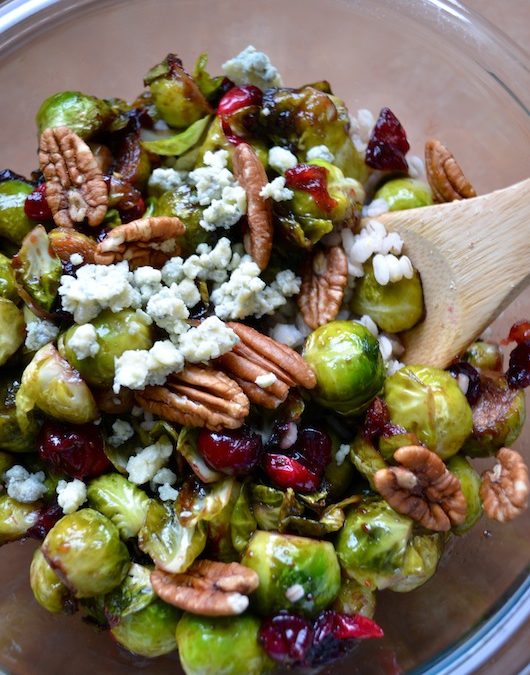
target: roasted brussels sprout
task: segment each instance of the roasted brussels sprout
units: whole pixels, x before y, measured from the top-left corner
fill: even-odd
[[[381,285],[375,279],[372,262],[367,262],[364,267],[364,276],[356,283],[351,302],[351,308],[354,313],[361,315],[369,315],[382,330],[395,333],[410,329],[420,321],[424,312],[424,306],[422,286],[418,272],[415,269],[412,278],[408,279],[404,277],[399,281]]]
[[[385,399],[389,410],[392,422],[416,434],[421,443],[444,459],[456,454],[471,432],[473,420],[470,406],[454,378],[447,372],[427,366],[410,366],[401,369],[385,380],[384,391]]]
[[[479,492],[481,483],[481,477],[474,469],[470,463],[463,457],[456,455],[451,458],[447,463],[447,467],[460,481],[461,489],[466,500],[467,507],[465,520],[461,525],[455,526],[451,530],[457,534],[462,534],[468,531],[480,518],[482,514],[482,503]]]
[[[78,357],[76,350],[76,334],[78,330],[85,331],[84,326],[72,325],[59,340],[59,352],[80,374],[83,379],[90,384],[101,387],[112,385],[115,373],[115,360],[128,350],[150,349],[153,344],[153,329],[145,315],[132,309],[126,309],[115,313],[110,310],[106,310],[100,313],[91,323],[94,328],[97,338],[98,349],[94,356]]]
[[[7,372],[4,377],[0,380],[0,449],[12,452],[31,452],[35,450],[35,440],[37,432],[37,426],[32,417],[25,418],[26,423],[24,431],[20,428],[17,416],[17,409],[15,404],[16,394],[20,383],[15,379],[12,373]]]
[[[306,342],[303,355],[316,374],[317,382],[315,397],[319,403],[344,415],[355,415],[362,412],[383,386],[385,370],[378,342],[366,327],[354,321],[333,321],[312,332]]]
[[[119,531],[109,519],[91,508],[84,508],[60,519],[47,534],[42,546],[42,551],[50,566],[79,599],[108,593],[122,582],[129,568],[129,555],[126,547],[119,537]]]
[[[241,562],[258,573],[260,581],[259,586],[252,596],[253,605],[260,614],[268,615],[283,609],[291,610],[312,616],[327,607],[337,596],[340,586],[340,569],[333,546],[330,542],[289,535],[283,535],[270,532],[258,531],[252,536]],[[300,588],[300,593],[293,593],[293,586],[296,591]]]
[[[122,538],[126,540],[137,535],[145,520],[150,503],[149,499],[145,493],[135,485],[119,474],[111,473],[93,479],[88,486],[87,493],[89,505],[110,519],[118,529]]]
[[[282,524],[283,519],[289,516],[303,515],[303,506],[297,501],[296,496],[293,490],[288,488],[285,492],[265,485],[255,484],[250,487],[251,508],[259,529],[268,530],[279,530]]]
[[[103,605],[104,613],[110,625],[116,625],[120,619],[135,613],[146,607],[157,597],[152,587],[150,579],[151,569],[142,565],[132,562],[123,583],[108,594],[104,596]]]
[[[502,371],[503,359],[501,351],[497,344],[479,340],[470,345],[467,349],[463,357],[470,365],[479,370],[492,371]]]
[[[4,298],[0,298],[0,367],[15,353],[24,341],[25,331],[25,325],[23,313],[12,301]]]
[[[176,638],[182,666],[187,675],[258,675],[271,669],[272,663],[258,642],[259,620],[248,614],[233,617],[211,618],[185,613],[179,621],[176,632]]]
[[[398,178],[389,180],[381,187],[377,191],[374,196],[374,199],[384,199],[388,205],[389,211],[396,211],[415,208],[430,205],[433,203],[431,191],[428,185],[419,180],[410,178]]]
[[[18,296],[15,284],[15,279],[11,265],[11,259],[1,253],[0,254],[0,298],[4,298],[13,301],[18,301]]]
[[[328,498],[333,501],[341,498],[347,491],[355,475],[355,470],[348,453],[344,454],[344,445],[337,436],[328,429],[327,432],[332,440],[332,457],[331,461],[325,468],[324,475],[329,487]]]
[[[70,612],[75,608],[75,603],[67,587],[63,584],[50,566],[39,548],[35,552],[33,556],[30,568],[30,585],[36,600],[43,608],[52,613]]]
[[[17,419],[24,433],[29,427],[27,415],[36,406],[46,414],[57,419],[75,424],[83,424],[93,421],[98,418],[99,414],[94,398],[87,385],[80,377],[78,372],[72,368],[68,362],[61,357],[53,345],[49,344],[37,351],[30,363],[23,372],[21,385],[16,395]]]
[[[185,256],[195,253],[197,246],[201,243],[213,243],[213,238],[212,233],[207,231],[199,224],[202,217],[202,210],[198,205],[190,203],[189,196],[181,193],[177,190],[164,192],[157,202],[155,211],[155,215],[160,216],[176,216],[186,225],[186,231],[179,239],[179,244],[182,248],[182,254]]]
[[[25,535],[27,531],[37,523],[40,513],[41,503],[37,502],[33,503],[21,503],[4,494],[0,494],[0,546],[9,542],[19,539]]]
[[[372,489],[374,489],[373,478],[376,472],[387,467],[387,463],[369,438],[365,438],[363,435],[358,435],[351,444],[350,457],[353,464],[359,473],[367,479]]]
[[[242,486],[230,517],[230,528],[232,543],[235,550],[240,554],[245,549],[250,538],[257,528],[257,522],[252,509],[250,489],[250,484],[247,480]]]
[[[92,96],[76,91],[64,91],[55,93],[43,101],[36,115],[36,124],[40,135],[46,128],[51,128],[65,126],[69,128],[84,140],[89,138],[113,118],[112,108],[107,102]]]
[[[147,657],[155,657],[170,653],[177,648],[175,633],[181,612],[174,607],[163,602],[156,598],[153,602],[140,610],[122,617],[118,623],[111,628],[111,634],[116,641],[132,653]]]
[[[355,614],[360,614],[372,619],[375,613],[376,601],[376,596],[374,592],[360,584],[353,579],[347,578],[343,578],[338,595],[333,604],[333,609],[338,612],[350,615]]]
[[[407,592],[411,591],[427,582],[431,578],[435,572],[443,550],[443,542],[442,535],[438,534],[420,535],[413,537],[406,550],[400,576],[388,587],[395,592]]]
[[[9,180],[0,182],[0,236],[17,245],[20,245],[25,237],[36,224],[25,215],[24,206],[27,197],[33,190],[33,186],[21,180]]]

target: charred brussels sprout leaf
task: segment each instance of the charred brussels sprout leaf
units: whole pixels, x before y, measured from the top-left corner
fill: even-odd
[[[203,135],[210,121],[210,117],[208,116],[196,121],[183,131],[175,135],[157,140],[149,141],[143,141],[142,146],[150,152],[162,156],[178,156],[182,155],[198,143]]]
[[[175,650],[177,646],[175,637],[175,633],[181,612],[174,607],[156,599],[150,604],[136,612],[123,617],[118,624],[111,628],[111,634],[116,641],[132,653],[151,658],[167,654]]]
[[[21,180],[9,180],[0,183],[0,237],[4,238],[16,245],[20,245],[25,237],[35,225],[25,214],[24,209],[24,205],[27,197],[33,190],[33,186]]]
[[[0,254],[0,298],[4,298],[13,301],[18,301],[18,295],[16,290],[15,279],[11,264],[11,259],[1,253]]]
[[[34,526],[37,522],[40,514],[41,503],[37,502],[33,503],[21,503],[13,499],[5,494],[0,495],[0,545],[22,538],[30,528]]]
[[[145,493],[135,485],[119,474],[111,473],[99,477],[91,481],[88,487],[87,494],[90,506],[110,519],[118,529],[122,538],[126,540],[136,536],[144,523],[150,503],[149,499]]]
[[[303,506],[297,501],[296,496],[293,490],[289,488],[284,492],[268,486],[259,484],[251,486],[250,490],[252,509],[255,518],[257,522],[258,528],[265,530],[279,530],[285,518],[292,516],[302,515],[304,510]]]
[[[175,507],[181,524],[187,527],[193,527],[200,521],[211,521],[217,517],[230,502],[238,484],[234,478],[226,478],[211,485],[203,485],[193,479],[186,482],[180,490]]]
[[[429,186],[419,180],[408,178],[397,178],[387,181],[375,194],[373,199],[384,199],[388,205],[389,211],[395,211],[416,208],[433,204],[432,195]]]
[[[14,354],[23,343],[25,334],[25,325],[23,313],[13,302],[4,298],[0,298],[0,367]]]
[[[39,135],[47,128],[52,128],[64,126],[68,127],[84,140],[89,138],[111,120],[113,116],[112,108],[108,103],[98,98],[75,91],[63,91],[52,95],[43,101],[36,115],[36,121]]]
[[[75,602],[66,586],[60,580],[46,560],[40,548],[34,553],[30,568],[30,585],[36,600],[43,608],[52,613],[71,612],[75,606]]]
[[[278,223],[285,238],[292,244],[300,248],[306,249],[310,249],[325,235],[332,231],[333,227],[333,223],[330,219],[316,218],[308,216],[297,216],[290,214],[286,215],[278,215]]]
[[[470,463],[463,457],[457,455],[451,458],[447,463],[447,468],[459,479],[462,491],[466,500],[467,508],[465,521],[461,524],[451,529],[457,534],[462,534],[468,531],[480,518],[482,514],[482,503],[479,492],[481,483],[481,477],[474,469]]]
[[[195,64],[193,74],[193,78],[199,87],[202,93],[208,101],[212,101],[217,97],[224,79],[223,76],[212,77],[207,71],[208,57],[207,53],[201,53],[198,58]]]
[[[121,585],[116,588],[104,597],[104,608],[105,614],[110,625],[115,625],[122,619],[143,609],[153,601],[156,597],[150,581],[150,569],[139,564],[133,563],[130,567],[126,576]]]

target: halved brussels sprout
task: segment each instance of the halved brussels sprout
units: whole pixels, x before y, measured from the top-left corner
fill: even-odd
[[[471,432],[473,422],[471,408],[456,381],[448,372],[435,368],[424,366],[409,366],[399,370],[385,381],[384,394],[392,422],[416,434],[421,443],[444,459],[456,454]]]
[[[414,445],[421,445],[416,434],[404,431],[400,433],[392,433],[388,435],[383,434],[379,439],[379,452],[385,460],[391,460],[396,450],[402,447]]]
[[[10,258],[0,253],[0,298],[4,298],[16,302],[18,299],[18,295],[16,290],[15,279],[12,268]]]
[[[182,193],[177,190],[164,192],[157,201],[155,212],[155,216],[168,216],[177,217],[183,222],[186,227],[186,231],[179,239],[179,244],[182,248],[182,255],[187,256],[195,253],[197,246],[202,243],[213,244],[213,234],[205,230],[200,224],[203,214],[203,209],[196,204],[191,203],[188,195]]]
[[[125,309],[119,312],[104,310],[91,322],[96,332],[99,349],[95,355],[80,359],[72,347],[71,342],[80,326],[74,325],[70,327],[59,341],[59,352],[80,374],[83,379],[90,384],[101,387],[110,386],[114,380],[115,370],[115,359],[121,356],[126,350],[149,350],[153,344],[153,329],[146,317],[132,309]]]
[[[90,508],[84,508],[60,519],[47,534],[42,546],[42,551],[47,561],[59,577],[79,599],[108,593],[121,583],[126,576],[130,563],[127,548],[120,538],[118,530],[108,518]]]
[[[433,204],[432,194],[429,186],[420,180],[409,178],[396,178],[387,181],[383,186],[378,189],[374,196],[374,199],[384,199],[387,203],[390,211],[395,211],[416,208]]]
[[[212,618],[185,613],[179,621],[176,632],[176,637],[181,663],[186,675],[259,675],[272,669],[272,663],[258,642],[259,620],[248,614],[230,617]]]
[[[356,415],[362,412],[382,388],[385,376],[384,365],[377,339],[360,323],[353,321],[333,321],[320,327],[311,333],[306,342],[303,354],[304,358],[313,369],[317,379],[317,387],[314,391],[316,400],[322,405],[345,415]]]
[[[270,532],[256,531],[250,541],[241,561],[245,565],[256,571],[261,582],[251,597],[252,604],[260,614],[269,615],[284,609],[313,616],[328,606],[337,596],[340,586],[340,568],[333,546],[330,542],[289,535],[284,535]],[[294,593],[293,588],[297,590],[300,586],[300,593]]]
[[[208,520],[208,540],[207,544],[208,554],[218,560],[225,562],[239,561],[238,553],[232,543],[231,520],[233,512],[241,490],[241,486],[237,481],[233,481],[233,484],[229,491],[230,493],[225,505],[218,513]]]
[[[119,474],[115,473],[110,473],[94,479],[88,485],[87,494],[89,505],[110,519],[118,529],[122,538],[126,540],[136,536],[143,525],[150,505],[150,499],[142,490]]]
[[[42,504],[40,502],[28,503],[21,503],[13,499],[6,494],[0,495],[0,546],[9,542],[22,538],[30,528],[34,526],[38,521]]]
[[[333,230],[333,223],[330,219],[318,218],[307,216],[295,216],[291,214],[286,215],[278,214],[278,223],[286,239],[291,243],[298,247],[305,249],[310,249],[325,235],[329,233]]]
[[[375,447],[370,439],[359,434],[351,444],[350,457],[353,464],[357,470],[369,483],[371,488],[375,490],[373,479],[374,475],[378,470],[387,468],[388,465],[380,453]]]
[[[156,599],[150,604],[136,612],[123,617],[118,624],[111,628],[111,634],[116,641],[132,653],[151,658],[170,653],[177,648],[175,633],[181,612],[174,607]]]
[[[302,515],[304,510],[303,506],[297,501],[294,491],[289,487],[285,492],[265,485],[256,484],[250,486],[251,507],[259,529],[268,530],[279,530],[284,519],[289,516]]]
[[[15,353],[24,341],[25,333],[25,325],[23,313],[12,301],[4,298],[0,298],[0,367]]]
[[[150,579],[151,570],[147,567],[132,562],[123,583],[104,597],[104,612],[110,625],[115,625],[123,618],[139,611],[147,606],[157,597],[152,587]]]
[[[376,594],[353,579],[347,578],[343,578],[338,595],[334,602],[332,607],[335,611],[349,615],[356,614],[360,614],[372,619],[375,613],[376,601]]]
[[[482,502],[479,494],[481,482],[481,477],[474,469],[470,463],[463,457],[456,455],[451,458],[447,463],[447,467],[460,481],[462,491],[466,500],[467,507],[465,520],[461,525],[455,526],[451,530],[457,534],[462,534],[468,531],[480,518],[482,514]]]
[[[7,180],[0,183],[0,237],[4,238],[16,245],[20,245],[25,237],[36,224],[25,215],[24,206],[27,196],[33,192],[33,186],[21,180]]]
[[[414,536],[407,547],[400,575],[389,586],[390,590],[397,592],[409,592],[419,587],[428,581],[434,574],[443,551],[443,536],[437,533],[435,534]]]
[[[178,436],[177,447],[177,451],[183,456],[190,466],[195,475],[204,483],[215,483],[223,478],[223,474],[213,470],[207,465],[199,452],[197,448],[197,441],[200,429],[196,428],[183,426]]]
[[[52,128],[64,126],[68,127],[84,140],[89,138],[113,117],[112,108],[105,101],[78,91],[64,91],[55,93],[43,101],[36,115],[36,124],[40,135],[46,128]]]
[[[475,368],[480,370],[491,371],[501,371],[503,366],[503,358],[501,350],[497,344],[479,340],[470,345],[462,358]]]
[[[37,351],[30,363],[23,372],[21,385],[16,395],[17,419],[23,431],[28,429],[30,425],[27,415],[36,406],[51,417],[75,424],[83,424],[93,421],[99,417],[99,412],[92,394],[86,384],[66,360],[61,357],[53,345],[49,344]]]
[[[30,585],[36,600],[43,608],[52,613],[71,612],[75,607],[75,602],[66,586],[60,580],[46,560],[39,547],[34,553],[30,567]]]
[[[20,383],[15,379],[12,373],[6,372],[4,377],[0,381],[0,449],[12,452],[31,452],[35,450],[35,441],[38,428],[34,419],[30,415],[25,419],[26,423],[24,431],[20,428],[17,416],[17,409],[15,404],[16,396]]]
[[[420,321],[424,313],[424,306],[422,286],[418,272],[415,269],[412,278],[408,279],[404,277],[399,281],[381,285],[375,279],[372,261],[364,264],[364,275],[355,285],[351,302],[351,310],[358,315],[369,315],[382,330],[395,333],[410,329]]]
[[[186,481],[179,491],[179,495],[175,504],[175,510],[182,525],[189,527],[195,526],[200,521],[211,521],[219,515],[239,492],[239,485],[235,479],[229,477],[210,485],[203,485],[193,478]]]
[[[330,500],[336,500],[341,498],[347,491],[355,475],[355,469],[350,459],[349,454],[345,455],[339,451],[343,444],[336,434],[327,429],[328,434],[332,440],[332,457],[331,462],[325,467],[324,476],[328,484],[328,496]]]
[[[232,543],[235,550],[240,553],[245,549],[252,535],[255,531],[257,527],[257,522],[253,512],[251,502],[250,483],[247,479],[243,484],[230,517],[230,527]]]

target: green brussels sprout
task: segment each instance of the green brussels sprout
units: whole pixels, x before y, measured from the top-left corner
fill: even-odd
[[[455,526],[451,530],[457,534],[463,534],[473,527],[480,518],[482,514],[482,502],[479,494],[481,482],[481,477],[464,457],[457,455],[449,459],[447,463],[447,468],[459,479],[462,491],[465,498],[467,507],[465,520],[461,525]]]
[[[27,424],[23,432],[19,425],[17,414],[17,409],[15,404],[16,394],[20,385],[11,373],[6,373],[4,377],[0,380],[0,449],[12,452],[33,452],[35,449],[35,440],[38,429],[35,421],[31,416],[26,419]]]
[[[108,593],[121,583],[126,576],[130,563],[127,548],[120,538],[118,530],[110,520],[95,510],[88,508],[84,508],[60,519],[48,533],[42,545],[42,551],[47,561],[59,577],[74,593],[77,598],[85,598]]]
[[[27,196],[33,192],[33,186],[21,180],[8,180],[0,183],[0,236],[17,245],[21,245],[22,241],[36,224],[25,215],[24,206]]]
[[[225,76],[219,76],[213,77],[207,72],[208,57],[207,53],[203,52],[198,57],[195,64],[193,74],[193,78],[199,87],[204,96],[210,101],[215,100],[218,96]]]
[[[333,409],[343,415],[356,415],[362,412],[382,388],[385,375],[384,365],[377,339],[360,323],[353,321],[333,321],[320,327],[311,333],[306,342],[303,355],[308,364],[313,368],[317,379],[317,386],[314,391],[316,400],[323,406]]]
[[[111,634],[118,643],[134,654],[152,658],[167,654],[177,649],[175,634],[181,613],[178,609],[157,599],[150,604],[136,612],[123,617],[118,623],[111,628]]]
[[[46,560],[40,548],[34,553],[30,567],[30,585],[36,600],[43,608],[52,613],[70,612],[74,606],[74,601],[68,589],[60,580]]]
[[[437,533],[429,535],[420,535],[413,537],[406,550],[400,576],[389,586],[390,590],[397,592],[409,592],[419,587],[425,583],[434,575],[443,550],[443,540],[441,535]]]
[[[65,91],[55,93],[43,101],[36,115],[36,124],[40,135],[46,128],[52,128],[64,126],[68,127],[84,140],[88,139],[109,122],[113,116],[112,107],[105,101],[78,91]]]
[[[29,503],[21,503],[4,494],[0,494],[0,546],[9,542],[14,541],[23,537],[29,529],[35,525],[39,519],[41,506],[41,502]]]
[[[284,535],[270,532],[256,531],[250,541],[241,562],[257,572],[260,582],[258,587],[251,597],[253,605],[260,614],[267,615],[285,609],[313,616],[328,606],[337,596],[340,586],[340,568],[333,546],[330,542],[289,535]],[[290,600],[288,591],[294,587],[302,586],[303,596]]]
[[[273,664],[258,642],[259,619],[247,614],[238,616],[211,618],[185,613],[177,624],[176,637],[182,668],[187,675],[259,675],[272,669]]]
[[[389,410],[392,422],[415,434],[422,443],[445,460],[457,453],[471,432],[473,422],[471,409],[465,397],[454,378],[447,372],[439,369],[425,366],[410,366],[401,369],[385,380],[384,391],[385,399]]]
[[[23,313],[12,301],[4,298],[0,298],[0,367],[15,353],[24,341],[25,333],[25,325]]]
[[[149,141],[142,141],[142,147],[146,150],[152,153],[162,156],[180,156],[186,153],[200,141],[210,121],[210,116],[206,116],[193,123],[183,131],[171,136]]]
[[[329,499],[334,500],[341,498],[347,491],[355,475],[355,470],[348,453],[345,457],[341,450],[342,444],[336,434],[327,429],[327,433],[331,437],[332,443],[332,459],[325,469],[324,476],[328,484],[329,490],[328,495]]]
[[[47,312],[51,310],[55,300],[63,271],[61,262],[52,247],[47,233],[42,225],[38,225],[25,237],[20,250],[13,260],[13,267],[20,294],[29,306],[39,308]]]
[[[152,587],[150,579],[151,570],[147,567],[132,562],[123,583],[108,594],[104,596],[103,605],[103,609],[106,619],[111,625],[115,625],[122,619],[143,609],[153,601],[157,597]]]
[[[82,359],[78,358],[72,345],[75,341],[76,331],[81,328],[76,325],[71,326],[60,339],[58,344],[60,353],[80,374],[83,379],[90,384],[102,387],[111,385],[114,379],[115,371],[115,359],[121,356],[126,350],[149,350],[153,344],[153,327],[147,323],[148,318],[132,309],[125,309],[115,313],[110,310],[104,310],[91,322],[96,332],[99,348],[96,354]]]
[[[239,553],[242,553],[251,537],[257,527],[257,522],[252,509],[251,500],[250,483],[247,479],[243,484],[234,506],[230,519],[230,529],[233,548]]]
[[[359,473],[367,479],[371,488],[375,490],[373,479],[375,473],[379,470],[387,468],[388,465],[378,450],[374,446],[371,440],[359,434],[351,444],[350,456],[351,461]]]
[[[485,341],[479,340],[469,346],[462,358],[475,368],[487,371],[502,371],[503,363],[503,357],[500,349],[497,344]]]
[[[0,477],[15,464],[15,458],[9,454],[5,452],[0,451]]]
[[[308,536],[316,538],[321,538],[333,532],[339,531],[345,522],[344,508],[360,500],[359,496],[355,495],[346,499],[336,504],[330,504],[321,514],[317,512],[319,516],[318,520],[305,516],[289,515],[282,518],[281,523],[281,531],[290,531],[303,536]]]
[[[32,360],[23,372],[21,384],[16,396],[17,419],[22,430],[26,432],[30,425],[27,415],[36,406],[47,415],[74,424],[83,424],[93,421],[99,417],[99,412],[93,396],[85,382],[81,379],[78,372],[72,368],[68,362],[62,358],[52,344],[48,344],[36,352]]]
[[[392,459],[395,452],[402,447],[416,445],[421,445],[416,434],[408,432],[404,432],[400,433],[393,433],[390,435],[382,435],[379,439],[379,452],[383,457],[384,459],[388,460]]]
[[[115,473],[109,473],[94,479],[88,484],[87,495],[90,507],[98,511],[111,520],[118,529],[122,538],[126,540],[136,536],[145,521],[150,502],[150,500],[142,490],[119,474]]]
[[[18,299],[18,295],[16,290],[15,279],[12,268],[10,258],[0,253],[0,298],[4,298],[16,302]]]
[[[184,194],[178,190],[164,192],[158,200],[155,211],[155,216],[168,216],[177,217],[183,222],[186,227],[186,231],[179,239],[179,244],[182,250],[182,255],[187,256],[195,253],[197,246],[201,243],[213,244],[213,233],[205,230],[200,224],[200,220],[202,219],[203,211],[199,206],[190,202],[189,195]]]
[[[333,223],[330,219],[316,218],[309,216],[295,216],[292,214],[285,215],[277,214],[278,223],[287,241],[300,248],[309,250],[325,235],[329,233],[333,230]]]
[[[419,180],[410,178],[395,178],[388,181],[375,192],[374,199],[384,199],[388,205],[389,211],[398,211],[431,205],[433,202],[431,190],[427,184]]]
[[[505,378],[501,373],[487,372],[481,374],[481,391],[478,401],[474,404],[472,409],[473,425],[471,434],[465,443],[462,452],[472,457],[482,457],[495,454],[502,447],[510,447],[518,437],[523,427],[526,415],[524,390],[510,389]]]
[[[226,477],[224,479],[209,485],[203,485],[194,478],[186,480],[179,491],[179,495],[175,504],[175,510],[182,525],[188,527],[196,525],[200,521],[211,521],[218,517],[223,511],[239,493],[239,485],[234,478]]]
[[[232,542],[231,521],[233,512],[241,490],[241,486],[237,481],[233,481],[232,485],[229,489],[229,496],[224,506],[218,513],[208,520],[208,539],[207,546],[209,555],[224,562],[239,561],[238,551],[234,547]]]
[[[393,333],[397,333],[412,328],[422,319],[424,312],[424,304],[422,287],[420,277],[415,269],[411,279],[403,278],[399,281],[381,285],[376,281],[373,269],[373,265],[370,261],[364,265],[364,276],[356,283],[350,305],[353,312],[359,315],[369,315],[382,330]]]
[[[256,520],[259,529],[268,530],[279,530],[285,518],[289,516],[301,516],[304,510],[303,506],[299,503],[293,490],[289,488],[285,491],[280,490],[264,485],[257,484],[251,486],[250,490],[252,511]]]
[[[163,62],[150,69],[144,80],[144,84],[149,86],[153,102],[160,116],[169,126],[177,128],[187,127],[206,115],[212,112],[211,107],[192,78],[184,69],[180,60],[174,54],[169,54]]]
[[[367,499],[353,507],[347,515],[345,523],[337,538],[336,550],[339,561],[345,574],[370,590],[387,588],[402,577],[401,569],[404,563],[407,546],[412,534],[413,520],[397,513],[383,499]]]
[[[138,544],[140,549],[151,557],[157,566],[166,571],[176,573],[184,572],[202,552],[206,544],[207,535],[205,522],[199,522],[196,526],[185,527],[181,524],[173,508],[166,503],[161,504],[157,500],[152,500],[148,510],[146,520],[138,535]]]
[[[360,614],[372,619],[375,613],[376,601],[376,596],[374,592],[360,584],[353,579],[347,578],[343,578],[338,595],[333,604],[332,609],[338,612],[350,615],[355,614]]]

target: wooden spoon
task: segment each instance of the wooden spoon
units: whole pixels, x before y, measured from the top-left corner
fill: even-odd
[[[530,178],[510,187],[470,199],[381,215],[376,219],[384,224],[388,232],[397,231],[405,242],[405,251],[421,275],[426,309],[425,321],[403,335],[406,351],[404,357],[406,363],[446,367],[456,355],[464,350],[530,283]]]

